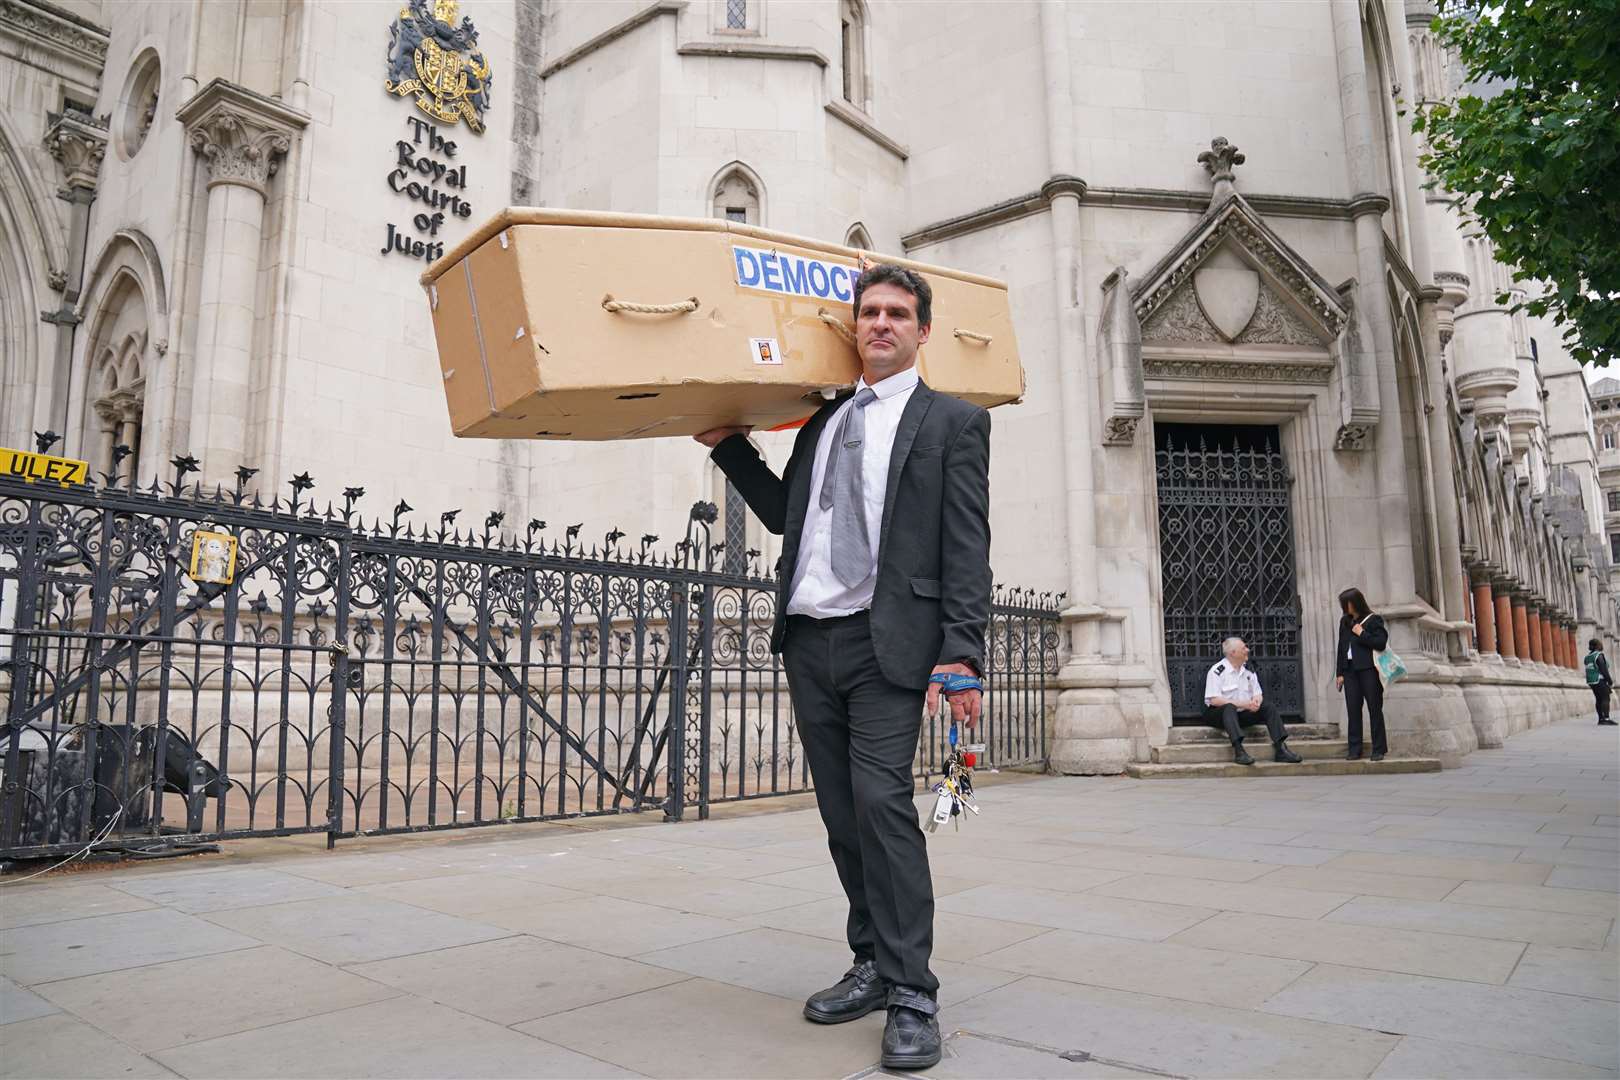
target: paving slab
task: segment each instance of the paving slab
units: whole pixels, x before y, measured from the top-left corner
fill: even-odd
[[[127,881],[114,881],[114,887],[141,899],[192,914],[341,895],[342,888],[305,877],[264,868],[220,868],[165,875],[150,875]]]
[[[4,1029],[4,1052],[0,1054],[0,1078],[23,1080],[126,1080],[173,1077],[175,1073],[124,1045],[90,1024],[64,1012],[8,1025]]]
[[[1620,916],[1620,896],[1606,891],[1488,882],[1466,882],[1445,898],[1449,902],[1488,906],[1611,917]]]
[[[87,1019],[132,1048],[146,1053],[397,996],[397,990],[277,947],[262,947],[47,983],[38,991],[56,1005]]]
[[[842,1025],[815,1025],[804,1020],[799,1009],[777,996],[705,979],[692,979],[675,985],[525,1023],[516,1029],[650,1076],[722,1078],[789,1078],[844,1076],[872,1067],[878,1060],[883,1023],[882,1011]]]
[[[481,913],[479,920],[515,933],[523,933],[625,958],[656,949],[739,932],[746,927],[736,922],[608,896],[603,896]]]
[[[1038,1042],[1062,1031],[1066,1045],[1095,1055],[1184,1076],[1241,1077],[1368,1076],[1395,1044],[1395,1036],[1338,1025],[1298,1021],[1279,1024],[1265,1014],[1031,977],[987,993],[950,1012],[950,1025],[1002,1037]]]
[[[1547,1080],[1578,1080],[1613,1077],[1612,1071],[1570,1062],[1439,1040],[1406,1036],[1373,1074],[1374,1080],[1478,1080],[1482,1078],[1531,1077]]]
[[[1221,881],[1250,881],[1269,872],[1264,864],[1245,860],[1098,849],[1086,849],[1061,860],[1066,864],[1135,873],[1151,873]]]
[[[332,964],[357,963],[510,936],[509,930],[359,893],[348,893],[341,896],[212,913],[207,918],[215,924]]]
[[[1620,958],[1609,951],[1565,948],[1552,946],[1530,945],[1507,984],[1514,986],[1613,1001],[1620,1000]]]
[[[392,851],[384,852],[339,849],[308,858],[280,860],[273,865],[279,871],[346,887],[389,881],[417,879],[460,872],[458,868],[441,861],[445,856],[433,851],[423,852],[423,858]]]
[[[0,1025],[9,1024],[55,1013],[61,1011],[49,1001],[20,986],[8,978],[0,975]]]
[[[391,881],[357,887],[357,891],[446,914],[473,917],[488,911],[567,900],[583,900],[587,894],[519,877],[495,873],[461,873],[445,876]]]
[[[1620,871],[1596,868],[1558,866],[1547,877],[1545,884],[1551,887],[1588,889],[1616,893],[1620,893]]]
[[[1186,855],[1238,861],[1247,861],[1282,866],[1317,866],[1336,857],[1337,853],[1330,849],[1300,848],[1283,845],[1258,843],[1223,838],[1200,841],[1185,848]]]
[[[1143,874],[1100,885],[1089,891],[1094,895],[1205,907],[1221,910],[1304,918],[1318,918],[1351,900],[1352,894],[1296,889],[1274,884],[1221,882],[1179,877]]]
[[[361,1077],[546,1078],[622,1077],[632,1075],[607,1063],[481,1019],[409,996],[399,997],[158,1052],[152,1056],[184,1076],[218,1078],[356,1078]]]
[[[347,970],[393,988],[506,1026],[673,983],[689,977],[683,973],[525,935],[350,966]]]
[[[197,917],[161,908],[37,925],[0,932],[0,972],[23,986],[197,956],[211,955],[257,946],[256,939],[209,923]]]
[[[1083,892],[1098,884],[1127,876],[1127,870],[1063,864],[1056,862],[1035,862],[981,855],[970,858],[953,858],[948,861],[949,872],[952,877],[974,881],[975,885],[990,882],[1069,892]],[[936,892],[936,897],[944,894]]]
[[[1322,964],[1263,1005],[1268,1012],[1463,1043],[1612,1069],[1620,1065],[1616,1036],[1616,1013],[1613,1003],[1522,989],[1351,968]]]
[[[155,909],[158,905],[123,891],[99,884],[72,885],[53,882],[48,884],[8,883],[2,886],[4,901],[0,906],[0,930],[112,914]]]
[[[1477,906],[1448,900],[1437,902],[1402,900],[1379,897],[1358,897],[1326,915],[1328,921],[1425,931],[1510,941],[1600,949],[1613,923],[1608,916],[1572,915],[1519,908]]]
[[[938,1065],[921,1073],[880,1071],[872,1076],[905,1080],[914,1076],[924,1076],[936,1080],[1126,1080],[1165,1076],[1162,1072],[1132,1068],[1121,1063],[1097,1059],[1080,1052],[991,1037],[968,1031],[944,1032],[943,1058]]]
[[[1311,968],[1307,962],[1199,948],[1168,942],[1143,942],[1058,929],[981,956],[978,962],[992,967],[1076,983],[1219,1005],[1255,1007]]]
[[[988,885],[936,900],[936,909],[961,914],[997,918],[1028,924],[1151,941],[1162,940],[1217,913],[1211,909],[1008,886]]]
[[[1363,927],[1319,921],[1223,913],[1171,938],[1174,943],[1247,954],[1366,967],[1384,970],[1500,984],[1506,981],[1525,949],[1520,943],[1375,927]]]
[[[1322,866],[1306,867],[1284,866],[1256,880],[1255,884],[1269,884],[1298,889],[1409,899],[1442,900],[1462,883],[1456,879],[1360,871]]]
[[[1390,853],[1347,852],[1321,865],[1332,867],[1378,873],[1393,873],[1458,879],[1541,884],[1553,869],[1550,864],[1426,856]]]

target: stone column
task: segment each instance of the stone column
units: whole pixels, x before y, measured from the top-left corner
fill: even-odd
[[[1523,663],[1532,660],[1530,648],[1528,613],[1525,599],[1521,594],[1512,597],[1512,622],[1514,637],[1514,653]]]
[[[308,116],[223,79],[214,79],[178,110],[177,117],[186,125],[190,143],[207,169],[208,185],[194,370],[189,451],[200,460],[204,483],[226,482],[245,461],[251,417],[255,308],[267,187],[295,132],[306,124]]]
[[[1539,607],[1534,604],[1526,604],[1526,617],[1527,655],[1531,661],[1538,664],[1544,662],[1543,645],[1543,640]]]
[[[1561,658],[1555,649],[1553,620],[1544,616],[1542,622],[1543,652],[1544,662],[1551,666],[1560,666],[1562,662]]]
[[[1493,584],[1493,599],[1496,607],[1495,618],[1497,629],[1498,654],[1505,659],[1515,659],[1519,654],[1517,649],[1512,598],[1509,584],[1505,581],[1498,581]]]
[[[108,135],[106,124],[87,114],[70,110],[53,117],[44,140],[46,149],[58,163],[64,180],[57,196],[69,205],[68,267],[62,269],[62,299],[58,310],[41,312],[41,320],[56,326],[55,352],[48,386],[42,377],[36,391],[33,419],[41,429],[54,426],[69,434],[62,452],[80,453],[78,432],[68,432],[69,397],[75,330],[82,318],[77,306],[81,297],[90,211],[96,196],[100,168],[104,159]]]
[[[1481,653],[1497,653],[1497,637],[1495,621],[1495,606],[1489,581],[1482,580],[1473,585],[1474,620],[1478,642],[1478,648]]]

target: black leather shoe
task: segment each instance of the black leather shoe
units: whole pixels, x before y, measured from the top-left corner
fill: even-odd
[[[1385,756],[1385,753],[1375,751],[1371,756],[1370,761],[1377,762],[1384,760]]]
[[[881,1066],[886,1069],[926,1069],[939,1063],[942,1055],[942,1041],[936,1017],[938,1006],[934,999],[909,987],[893,987],[887,995],[888,1017],[882,1040]]]
[[[1234,745],[1234,763],[1246,766],[1254,764],[1254,758],[1240,745]]]
[[[1284,740],[1275,744],[1274,757],[1275,762],[1301,763],[1303,759],[1299,755],[1288,748]]]
[[[824,1024],[836,1024],[855,1020],[884,1005],[889,992],[889,984],[878,975],[875,962],[868,959],[853,966],[837,984],[811,995],[806,1001],[803,1012],[804,1016],[811,1021]]]
[[[1356,761],[1362,759],[1362,750],[1358,748],[1347,749],[1346,760],[1351,761]]]
[[[1601,726],[1616,726],[1616,721],[1609,719],[1600,719],[1597,723]]]

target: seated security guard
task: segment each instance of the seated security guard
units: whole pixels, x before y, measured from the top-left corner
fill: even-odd
[[[1229,637],[1223,643],[1224,660],[1213,665],[1206,678],[1204,719],[1209,723],[1223,726],[1232,744],[1235,763],[1250,766],[1255,761],[1243,748],[1242,726],[1261,722],[1265,724],[1274,746],[1274,761],[1296,763],[1303,760],[1286,746],[1286,733],[1274,707],[1264,701],[1258,677],[1247,665],[1249,650],[1241,638]]]

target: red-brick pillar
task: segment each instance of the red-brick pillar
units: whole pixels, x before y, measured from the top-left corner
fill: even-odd
[[[1531,661],[1537,663],[1544,663],[1542,626],[1539,608],[1533,605],[1526,605],[1526,616],[1528,655]]]
[[[1570,654],[1570,665],[1573,670],[1581,670],[1584,653],[1580,646],[1576,628],[1572,627],[1567,631],[1568,635]]]
[[[1497,636],[1495,622],[1495,605],[1493,601],[1491,587],[1488,581],[1472,585],[1474,616],[1474,620],[1479,651],[1483,653],[1492,653],[1497,651]]]
[[[1512,621],[1514,633],[1515,655],[1522,661],[1527,662],[1531,660],[1529,628],[1527,607],[1523,599],[1515,596],[1512,605]]]
[[[1555,648],[1554,635],[1554,627],[1551,619],[1543,619],[1544,652],[1545,662],[1555,666],[1562,666],[1561,652]]]
[[[1504,586],[1493,587],[1493,599],[1496,607],[1497,651],[1504,658],[1517,657],[1515,629],[1512,598]]]

